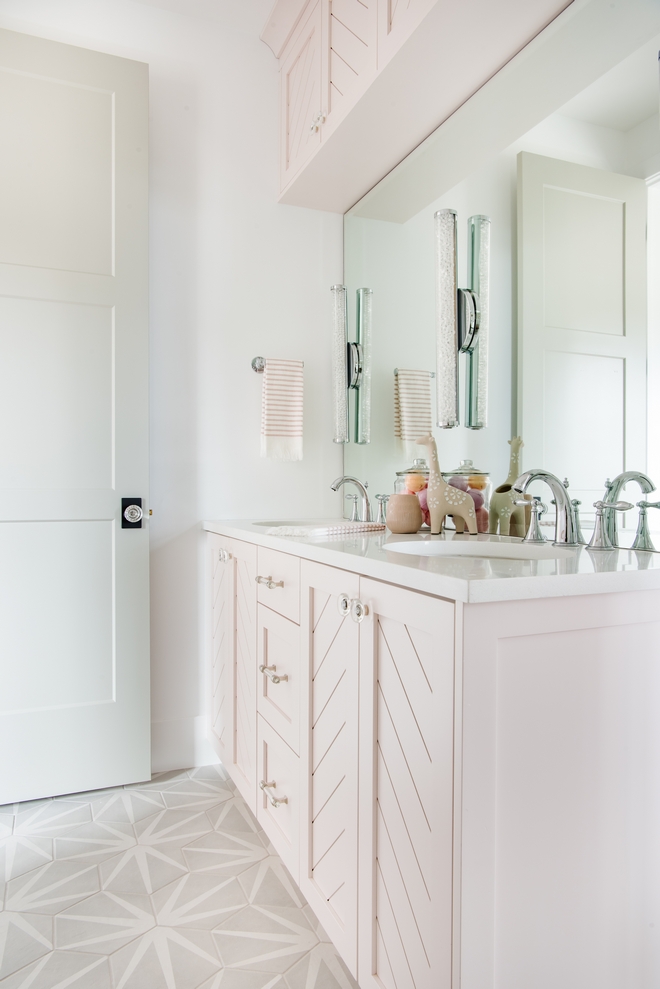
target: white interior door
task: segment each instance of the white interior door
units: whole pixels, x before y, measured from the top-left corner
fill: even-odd
[[[572,496],[582,500],[584,514],[593,515],[593,502],[604,495],[604,481],[627,469],[646,470],[646,356],[647,352],[646,239],[647,192],[644,180],[523,152],[518,156],[518,257],[519,431],[524,440],[524,469],[542,467],[570,480]]]
[[[0,803],[126,783],[150,776],[148,588],[148,529],[121,527],[121,497],[140,498],[148,512],[147,277],[147,166],[148,74],[144,64],[0,30],[0,524]]]

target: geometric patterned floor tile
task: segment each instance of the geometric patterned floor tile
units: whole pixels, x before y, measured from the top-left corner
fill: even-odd
[[[0,981],[0,989],[357,989],[304,898],[221,765],[157,774],[148,782],[0,807],[0,909]]]
[[[65,949],[109,954],[151,929],[156,925],[149,897],[126,894],[121,896],[106,892],[100,892],[61,912],[55,919],[55,947]]]
[[[35,914],[26,915],[7,911],[0,913],[0,980],[38,959],[52,950],[52,917]]]
[[[246,897],[237,879],[214,875],[188,873],[182,878],[160,890],[152,898],[158,925],[169,927],[188,927],[211,930],[247,905]]]
[[[115,989],[190,989],[196,989],[221,968],[211,934],[206,931],[192,930],[180,931],[170,928],[155,928],[147,934],[112,955],[110,960]]]
[[[35,869],[39,866],[51,861],[53,856],[53,839],[39,836],[10,836],[0,839],[0,879],[3,883]]]
[[[184,846],[183,852],[188,869],[192,872],[206,872],[221,873],[225,875],[238,875],[267,857],[268,853],[258,833],[246,833],[210,831],[210,832]]]
[[[27,911],[45,914],[55,914],[75,903],[88,897],[100,889],[97,865],[75,861],[53,861],[43,866],[7,883],[5,898],[5,909],[17,912]]]
[[[91,802],[92,816],[95,821],[132,824],[139,820],[153,815],[165,806],[161,794],[157,791],[135,788],[128,790],[122,788],[96,798]]]
[[[316,989],[336,989],[337,985],[343,989],[352,989],[354,982],[347,969],[330,944],[326,943],[321,943],[316,946],[285,974],[285,980],[289,989],[306,989],[310,984]]]
[[[282,975],[259,972],[243,969],[232,969],[224,968],[221,972],[200,987],[200,989],[288,989]]]
[[[232,967],[243,967],[271,973],[283,973],[318,943],[314,933],[300,910],[272,907],[248,906],[220,925],[213,933],[223,964]]]
[[[0,989],[112,989],[112,985],[109,965],[107,957],[90,954],[72,953],[62,951],[52,951],[37,962],[26,967],[7,979],[0,982]]]
[[[132,825],[116,822],[91,821],[55,838],[54,851],[55,859],[77,859],[83,861],[88,858],[98,861],[134,846],[137,840]]]
[[[65,800],[52,800],[41,802],[36,802],[36,806],[31,806],[26,809],[21,809],[16,816],[14,834],[21,835],[44,835],[52,837],[57,834],[91,820],[91,809],[88,803],[77,803],[67,799]]]
[[[263,859],[260,863],[241,874],[239,880],[251,905],[272,906],[293,907],[301,909],[305,906],[305,901],[278,856],[270,855]]]

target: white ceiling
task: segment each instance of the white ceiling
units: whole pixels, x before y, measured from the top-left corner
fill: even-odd
[[[252,34],[257,39],[273,6],[273,0],[136,0],[136,2],[170,11],[175,13],[211,21],[229,28]]]
[[[562,107],[558,113],[578,120],[623,131],[627,131],[659,111],[660,95],[658,52],[660,48],[660,35],[652,39]]]

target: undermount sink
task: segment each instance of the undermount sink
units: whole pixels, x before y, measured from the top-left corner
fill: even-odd
[[[385,544],[384,549],[390,552],[419,556],[434,556],[531,560],[558,559],[574,557],[578,551],[579,547],[564,547],[556,546],[551,543],[543,544],[501,541],[487,538],[476,538],[467,536],[453,539],[423,537],[417,540],[393,541]]]

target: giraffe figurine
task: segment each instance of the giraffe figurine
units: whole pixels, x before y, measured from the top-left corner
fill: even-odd
[[[527,531],[531,514],[530,509],[524,506],[516,505],[515,502],[522,499],[532,501],[529,495],[522,496],[513,490],[513,484],[521,473],[521,451],[524,444],[521,436],[517,436],[508,441],[511,447],[509,473],[505,482],[496,488],[491,497],[489,512],[489,534],[496,534],[499,526],[499,534],[524,537]]]
[[[432,435],[428,434],[416,441],[427,448],[430,467],[427,498],[431,522],[431,534],[437,534],[441,532],[444,520],[447,515],[453,516],[457,532],[464,533],[466,524],[470,534],[477,534],[477,522],[474,501],[467,492],[448,484],[443,478],[439,466],[436,442]]]

